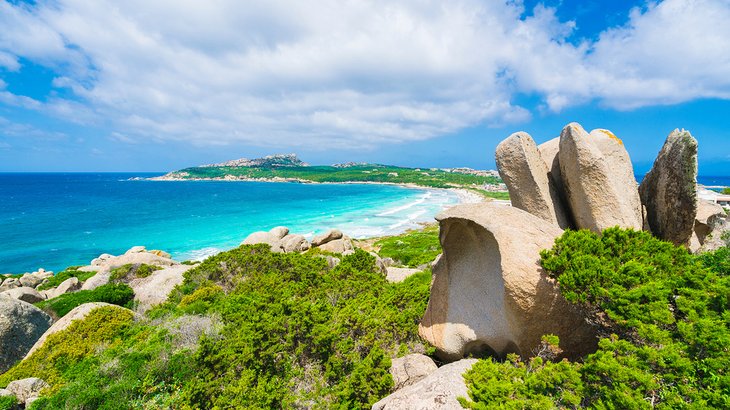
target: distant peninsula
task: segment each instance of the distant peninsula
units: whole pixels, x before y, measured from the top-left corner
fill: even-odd
[[[436,188],[447,188],[466,189],[494,199],[509,199],[506,187],[502,182],[497,171],[491,170],[476,170],[468,168],[410,168],[379,164],[349,162],[330,165],[310,165],[300,160],[296,154],[278,154],[255,159],[242,158],[221,163],[201,165],[170,172],[162,176],[149,179],[166,181],[173,180],[211,180],[316,183],[379,183]]]

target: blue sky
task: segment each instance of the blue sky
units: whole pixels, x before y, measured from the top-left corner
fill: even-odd
[[[305,2],[278,0],[242,2],[230,0],[204,2],[131,0],[126,2],[67,0],[25,2],[0,0],[0,171],[163,171],[234,158],[296,152],[306,161],[318,164],[348,161],[363,161],[415,166],[494,168],[494,147],[514,131],[528,131],[538,143],[556,137],[565,124],[575,120],[588,129],[607,128],[623,139],[639,172],[647,171],[667,135],[675,128],[688,128],[700,143],[700,174],[730,176],[730,25],[730,0],[602,1],[553,0],[541,1],[430,0],[351,2],[332,0]]]

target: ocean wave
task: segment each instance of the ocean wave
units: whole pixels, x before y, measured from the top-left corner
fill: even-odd
[[[376,214],[377,217],[386,216],[398,213],[411,208],[418,205],[422,204],[432,196],[432,194],[430,190],[423,195],[414,201],[404,205],[396,207],[380,213]]]

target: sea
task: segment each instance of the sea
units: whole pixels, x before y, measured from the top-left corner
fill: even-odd
[[[286,225],[292,232],[311,237],[330,228],[337,228],[356,239],[398,233],[434,220],[434,216],[443,209],[460,201],[457,194],[449,190],[421,189],[375,184],[319,184],[207,181],[150,181],[145,179],[162,174],[123,173],[0,173],[0,273],[24,273],[42,268],[57,272],[69,266],[84,265],[103,253],[119,254],[136,245],[167,251],[177,260],[199,260],[224,250],[236,247],[250,233]]]

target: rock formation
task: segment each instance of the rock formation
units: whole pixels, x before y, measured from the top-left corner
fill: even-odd
[[[40,293],[33,288],[25,286],[14,288],[0,293],[0,297],[8,297],[26,302],[33,304],[41,301],[45,299]]]
[[[133,290],[135,295],[134,299],[137,303],[136,311],[141,312],[145,312],[155,305],[165,302],[173,288],[184,281],[184,273],[194,267],[190,265],[175,265],[153,272],[150,276],[143,278],[137,278],[130,281],[129,285]]]
[[[319,249],[330,252],[343,254],[354,249],[351,238],[344,234],[340,239],[335,239],[318,246]]]
[[[307,250],[311,248],[311,246],[304,236],[296,234],[289,234],[281,239],[281,247],[283,251],[287,253],[294,252],[302,252]]]
[[[688,131],[674,130],[667,138],[655,161],[651,170],[644,178],[639,188],[642,203],[646,208],[648,224],[653,234],[659,238],[680,245],[688,246],[692,235],[697,211],[697,194],[696,189],[697,167],[697,142]]]
[[[453,410],[462,409],[457,397],[468,397],[468,391],[462,375],[476,363],[477,359],[464,359],[453,363],[447,364],[416,383],[399,390],[377,402],[372,406],[373,410]]]
[[[393,359],[391,365],[390,372],[394,382],[394,386],[393,390],[396,391],[402,388],[416,383],[436,371],[437,367],[433,360],[428,356],[421,354],[411,354],[399,358]]]
[[[495,157],[499,173],[510,193],[510,199],[513,206],[526,211],[564,229],[570,227],[569,219],[554,183],[550,177],[548,168],[531,136],[523,131],[511,135],[497,146]]]
[[[641,204],[631,162],[622,142],[608,130],[593,130],[590,135],[577,123],[571,123],[564,128],[560,137],[558,156],[565,194],[577,227],[599,232],[609,227],[616,226],[641,230],[643,226],[643,218]]]
[[[35,377],[27,378],[26,379],[16,380],[9,383],[6,388],[11,394],[15,396],[19,403],[23,404],[25,408],[29,408],[31,403],[37,398],[42,390],[51,386],[43,380]]]
[[[401,282],[410,276],[423,270],[421,269],[410,268],[390,267],[386,267],[386,279],[388,282],[395,283]]]
[[[499,355],[514,352],[526,357],[538,346],[542,335],[553,334],[559,336],[566,356],[574,357],[595,349],[594,330],[585,322],[581,313],[564,299],[553,280],[547,277],[539,264],[539,251],[552,247],[555,238],[563,232],[558,227],[517,208],[482,203],[456,206],[437,216],[440,226],[440,238],[443,254],[434,268],[434,277],[427,309],[419,327],[419,334],[437,348],[439,357],[452,362],[470,353],[491,353]]]
[[[0,301],[0,373],[7,371],[14,363],[22,358],[32,346],[51,325],[52,321],[51,317],[36,307],[26,302],[10,298],[2,297]]]
[[[80,289],[82,285],[78,278],[72,277],[67,279],[60,284],[55,288],[50,289],[39,292],[47,299],[51,299],[59,296],[63,294],[72,292]]]
[[[317,247],[329,242],[342,238],[344,234],[340,230],[336,229],[331,229],[323,234],[317,235],[312,239],[311,243],[313,247]]]

